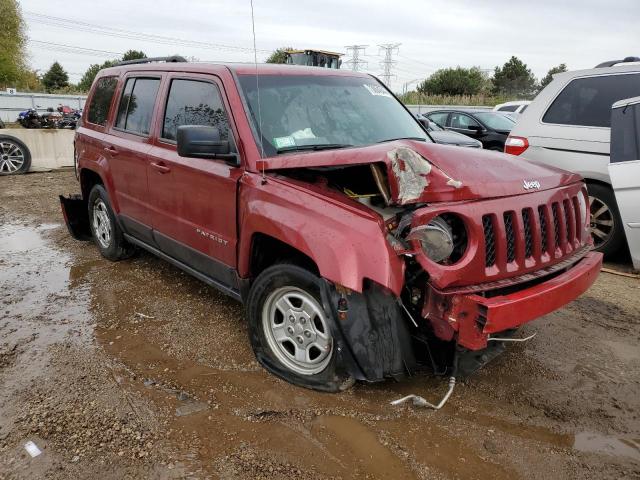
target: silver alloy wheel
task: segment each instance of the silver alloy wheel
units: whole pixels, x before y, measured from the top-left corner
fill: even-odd
[[[112,231],[111,224],[107,208],[103,200],[99,198],[94,202],[92,220],[94,233],[97,240],[102,248],[106,249],[110,246]]]
[[[590,210],[590,227],[594,242],[595,247],[597,248],[608,242],[614,231],[614,219],[613,214],[609,207],[601,200],[597,197],[589,196]]]
[[[294,372],[303,375],[313,375],[322,372],[331,360],[333,343],[332,337],[322,308],[314,297],[306,291],[296,287],[287,286],[276,289],[269,294],[263,306],[262,315],[262,327],[270,349],[281,363]]]
[[[2,140],[0,143],[0,173],[7,173],[9,174],[14,173],[20,170],[24,164],[25,156],[20,146],[10,140]]]

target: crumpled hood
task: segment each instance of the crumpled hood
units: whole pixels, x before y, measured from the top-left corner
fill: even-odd
[[[391,195],[391,204],[402,205],[416,203],[443,201],[461,201],[521,195],[530,192],[551,189],[581,181],[581,176],[566,171],[529,162],[520,157],[487,150],[471,149],[407,140],[400,140],[362,147],[289,154],[257,161],[257,169],[266,171],[320,167],[334,167],[363,164],[384,163]]]

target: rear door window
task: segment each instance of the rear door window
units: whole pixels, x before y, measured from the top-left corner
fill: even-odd
[[[160,83],[160,79],[152,78],[129,78],[126,83],[120,102],[115,126],[126,131],[142,135],[148,135],[150,131],[153,112],[157,93]]]
[[[447,118],[449,114],[447,113],[435,113],[433,114],[429,114],[428,117],[429,119],[437,124],[442,127],[446,127]]]
[[[601,76],[575,79],[569,83],[553,102],[541,120],[546,123],[581,126],[610,127],[612,104],[623,99],[640,96],[640,74],[619,74],[617,75]]]
[[[215,84],[203,81],[179,79],[174,79],[171,84],[165,111],[162,134],[163,139],[175,141],[177,137],[177,127],[184,125],[197,125],[217,127],[220,133],[220,139],[229,140],[229,123],[219,90]]]
[[[97,82],[91,102],[89,106],[87,118],[88,122],[93,124],[105,126],[107,120],[111,103],[117,83],[117,77],[102,77]]]
[[[464,114],[454,113],[451,116],[451,128],[467,129],[471,126],[475,126],[480,127],[480,124],[475,120],[469,116]]]

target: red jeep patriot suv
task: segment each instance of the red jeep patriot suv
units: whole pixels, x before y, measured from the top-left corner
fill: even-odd
[[[387,377],[399,378],[426,367],[440,374],[469,374],[498,354],[519,326],[569,303],[593,285],[601,265],[601,254],[591,251],[586,188],[578,175],[529,163],[520,158],[495,152],[436,145],[410,112],[375,77],[355,72],[286,65],[230,65],[192,64],[171,57],[165,62],[127,63],[100,71],[94,83],[74,143],[81,195],[60,199],[69,229],[76,238],[92,237],[103,256],[113,261],[131,256],[138,247],[149,251],[246,304],[251,343],[258,360],[266,369],[298,385],[329,391],[341,390],[357,380],[377,381]]]

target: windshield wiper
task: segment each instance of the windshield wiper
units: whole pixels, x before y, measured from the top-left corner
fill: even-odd
[[[375,143],[382,143],[400,140],[407,140],[426,141],[426,139],[421,137],[400,137],[396,138],[393,138],[382,140]]]
[[[278,154],[286,152],[295,151],[314,151],[352,147],[354,145],[348,144],[321,144],[299,145],[295,145],[278,148],[277,151]]]

